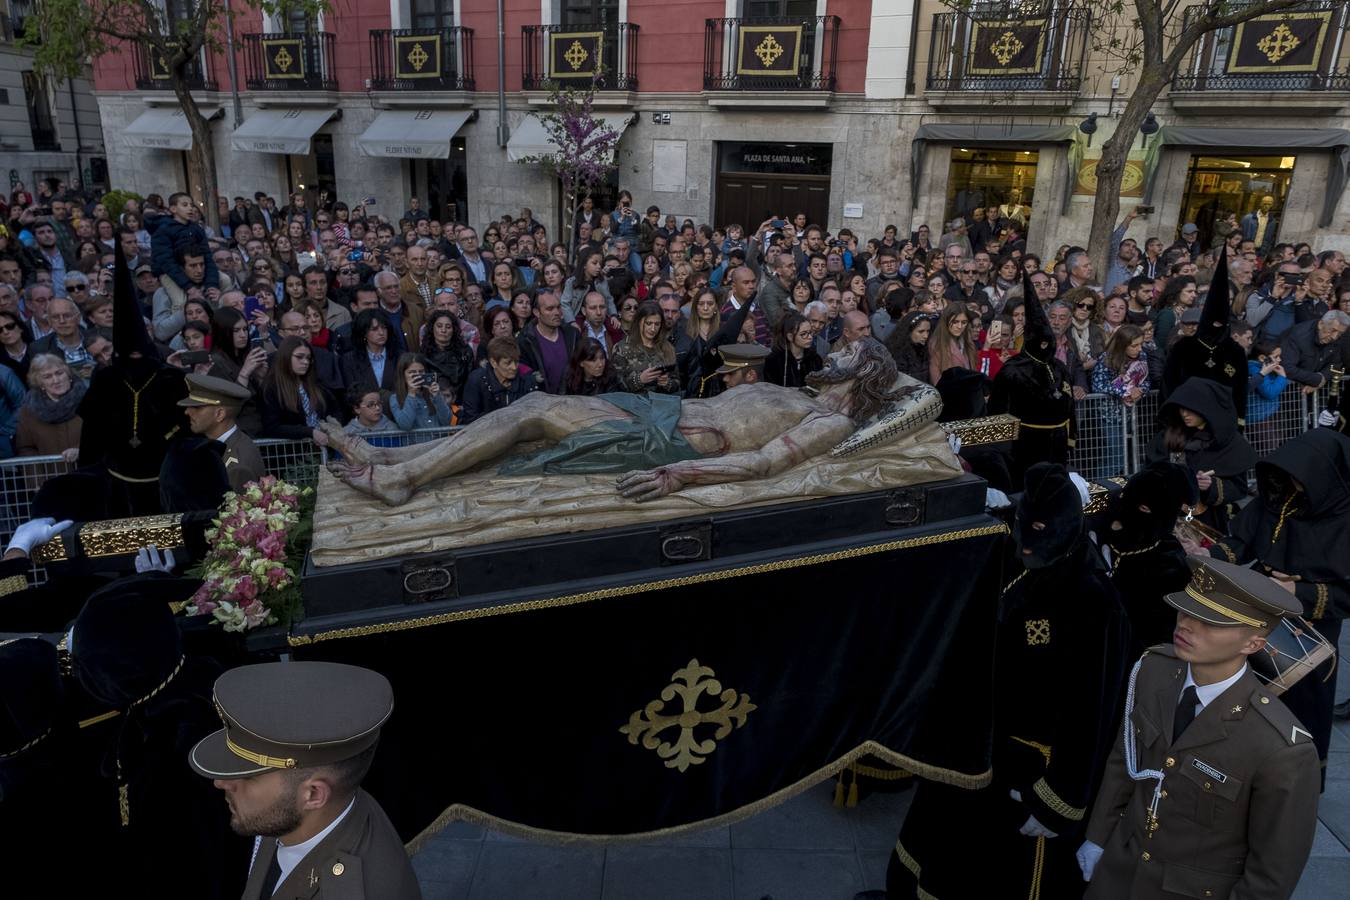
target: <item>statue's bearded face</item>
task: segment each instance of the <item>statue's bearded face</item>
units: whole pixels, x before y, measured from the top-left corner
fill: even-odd
[[[823,398],[828,394],[844,397],[843,404],[839,409],[861,423],[875,414],[885,402],[898,398],[899,394],[892,394],[892,386],[897,377],[896,367],[888,350],[874,338],[863,337],[831,355],[823,369],[807,377],[807,387],[821,389],[836,385],[846,386],[844,390],[821,390],[819,396]]]
[[[860,342],[854,342],[828,356],[822,369],[807,376],[807,385],[814,387],[821,387],[850,380],[855,376]]]

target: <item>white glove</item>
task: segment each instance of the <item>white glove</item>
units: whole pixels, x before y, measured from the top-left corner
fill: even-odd
[[[6,552],[17,550],[21,551],[26,555],[30,555],[34,547],[47,543],[64,530],[74,524],[70,519],[58,523],[51,516],[25,522],[18,527],[7,547]]]
[[[175,565],[175,559],[171,550],[164,550],[162,556],[156,545],[150,544],[138,550],[135,561],[135,571],[140,574],[152,571],[157,571],[169,574]]]
[[[1076,852],[1076,857],[1084,878],[1085,882],[1090,882],[1096,866],[1104,852],[1103,848],[1090,841],[1085,841]]]
[[[1338,414],[1330,410],[1323,410],[1318,414],[1317,424],[1321,427],[1334,427],[1338,421]]]
[[[1033,816],[1029,816],[1026,822],[1018,831],[1025,836],[1035,837],[1056,838],[1057,834],[1044,826]]]
[[[1003,491],[993,488],[986,488],[986,508],[993,509],[1005,508],[1012,505],[1010,498]]]
[[[954,433],[949,433],[947,436],[947,441],[953,453],[959,455],[962,445],[962,443],[958,435]]]

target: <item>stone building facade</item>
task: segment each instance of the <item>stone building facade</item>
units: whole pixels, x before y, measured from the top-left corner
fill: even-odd
[[[978,205],[996,206],[1027,220],[1031,248],[1042,252],[1083,238],[1090,226],[1096,158],[1129,94],[1129,77],[1091,51],[1094,10],[1082,4],[1050,0],[1037,12],[978,3],[962,15],[933,0],[699,0],[676,4],[635,0],[506,0],[503,56],[505,132],[500,128],[495,4],[486,0],[357,0],[297,33],[283,23],[242,16],[235,26],[242,122],[236,122],[223,58],[207,59],[200,101],[211,108],[222,194],[326,189],[350,203],[373,197],[380,212],[397,217],[413,194],[443,215],[478,223],[525,206],[556,231],[562,202],[556,187],[538,168],[515,160],[543,149],[536,114],[548,107],[547,81],[604,61],[596,111],[621,132],[617,174],[599,196],[602,207],[622,188],[676,216],[755,227],[763,217],[797,212],[872,237],[889,223],[906,233],[926,223],[937,236],[944,220]],[[1245,214],[1267,194],[1276,199],[1280,234],[1350,249],[1350,208],[1342,195],[1350,159],[1350,48],[1345,48],[1346,6],[1331,0],[1313,0],[1300,20],[1267,18],[1205,38],[1154,108],[1154,120],[1132,152],[1121,204],[1155,207],[1135,230],[1169,235],[1193,220],[1206,232],[1220,209]],[[128,59],[100,61],[95,82],[113,183],[145,192],[183,186],[183,153],[137,138],[155,124],[145,114],[174,104],[129,49]],[[1259,47],[1291,20],[1294,40],[1273,62]],[[298,60],[301,71],[280,69],[278,60]],[[1094,114],[1095,132],[1079,129]]]

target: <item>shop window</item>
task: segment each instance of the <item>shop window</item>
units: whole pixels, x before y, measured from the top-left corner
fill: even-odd
[[[1250,156],[1234,154],[1222,156],[1195,155],[1191,157],[1178,224],[1195,223],[1199,231],[1199,243],[1202,248],[1211,247],[1216,233],[1215,224],[1229,213],[1235,214],[1239,220],[1246,214],[1258,208],[1266,196],[1274,200],[1271,210],[1278,221],[1282,216],[1296,160],[1294,156]]]
[[[968,216],[974,208],[994,209],[992,219],[1016,222],[1025,234],[1035,207],[1035,185],[1039,151],[987,148],[952,148],[943,225],[933,229],[934,243],[945,228],[945,223],[959,216]]]

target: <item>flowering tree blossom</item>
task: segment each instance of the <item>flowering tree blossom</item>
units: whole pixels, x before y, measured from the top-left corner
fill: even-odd
[[[593,114],[594,86],[584,90],[560,87],[555,82],[550,95],[551,111],[539,115],[553,152],[521,158],[520,163],[540,166],[559,181],[567,204],[567,226],[570,232],[569,250],[575,252],[575,229],[571,227],[581,195],[599,185],[618,168],[615,158],[620,134]]]

